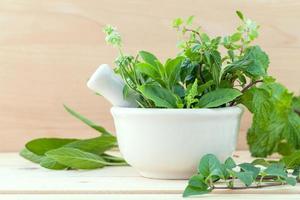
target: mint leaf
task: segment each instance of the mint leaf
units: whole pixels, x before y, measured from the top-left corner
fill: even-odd
[[[298,150],[287,156],[285,156],[281,159],[281,163],[282,161],[286,166],[287,168],[292,169],[296,168],[296,167],[300,166],[300,150]]]
[[[201,175],[205,177],[218,176],[222,175],[222,173],[220,167],[220,162],[216,156],[212,154],[206,154],[206,155],[202,157],[198,166],[198,171]]]
[[[230,102],[234,100],[238,97],[242,95],[243,94],[239,91],[235,89],[227,88],[220,88],[205,94],[200,98],[198,105],[199,107],[203,107],[208,108],[217,107]]]
[[[36,139],[32,140],[25,145],[27,149],[33,153],[41,156],[45,154],[46,152],[50,150],[59,148],[69,143],[76,141],[78,141],[78,139],[69,139],[51,138],[38,138],[40,139]]]
[[[176,108],[177,106],[177,99],[175,95],[170,91],[155,84],[146,84],[138,87],[138,90],[147,98],[153,101],[157,107],[170,108]]]
[[[253,173],[250,171],[244,171],[242,172],[236,172],[235,174],[237,178],[247,186],[250,186],[253,182],[255,179],[253,177]]]
[[[293,96],[285,87],[271,79],[265,79],[263,84],[258,87],[254,87],[246,91],[242,97],[242,102],[253,114],[252,127],[248,130],[247,139],[250,149],[252,155],[258,157],[264,157],[278,151],[282,142],[288,143],[292,148],[296,149],[300,148],[300,117],[293,111],[292,102]]]
[[[103,127],[99,125],[98,125],[85,117],[80,114],[76,112],[67,106],[65,104],[64,107],[68,113],[69,113],[73,116],[81,121],[90,127],[101,133],[106,134],[112,135],[110,134],[112,133],[110,133]]]
[[[208,188],[208,186],[204,187],[196,187],[188,185],[185,189],[183,193],[183,197],[186,197],[195,195],[199,195],[206,194],[212,191],[211,190],[211,189]]]
[[[226,159],[224,163],[225,167],[228,169],[232,169],[236,167],[236,164],[234,160],[230,157]]]
[[[287,173],[283,165],[279,163],[274,163],[276,164],[272,164],[265,169],[264,172],[269,175],[272,176],[277,176],[283,178],[287,178]]]

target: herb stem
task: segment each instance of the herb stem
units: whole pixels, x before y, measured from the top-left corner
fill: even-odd
[[[247,186],[231,187],[230,189],[235,190],[246,189],[257,188],[261,188],[273,186],[279,186],[284,184],[286,183],[272,183],[268,184],[253,186]],[[214,185],[213,189],[229,189],[228,187],[224,186],[215,187]]]

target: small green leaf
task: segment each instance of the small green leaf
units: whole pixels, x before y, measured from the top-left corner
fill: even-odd
[[[260,159],[256,159],[251,162],[251,164],[256,165],[260,165],[266,167],[267,167],[271,164],[269,162],[264,159],[258,158]]]
[[[287,178],[287,173],[285,169],[284,170],[284,165],[279,163],[276,163],[272,164],[263,171],[268,175],[273,176],[277,176],[283,178]]]
[[[218,176],[222,175],[221,169],[220,165],[221,166],[220,162],[216,156],[212,154],[206,154],[206,155],[202,157],[198,166],[198,171],[201,175],[205,177],[214,176]]]
[[[25,148],[21,150],[19,154],[24,158],[32,162],[36,163],[40,163],[40,162],[43,157],[43,156],[38,155],[30,151],[26,148]]]
[[[194,18],[194,16],[189,16],[186,21],[186,25],[192,25]]]
[[[297,182],[296,178],[292,177],[287,177],[285,180],[287,184],[294,186],[298,183]]]
[[[236,164],[234,160],[230,157],[229,157],[225,160],[224,164],[227,169],[232,169],[236,167]]]
[[[28,150],[38,155],[43,155],[48,151],[50,150],[59,148],[69,143],[76,141],[79,141],[76,139],[69,139],[51,138],[38,138],[40,139],[35,139],[30,141],[25,145]]]
[[[55,149],[47,152],[46,156],[56,161],[61,164],[65,165],[74,169],[91,169],[100,168],[106,165],[107,164],[104,159],[103,159],[99,156],[95,154],[89,153],[78,149],[66,147],[62,147],[62,148]]]
[[[192,85],[188,91],[187,91],[185,96],[186,106],[187,108],[191,108],[193,106],[191,105],[198,102],[198,99],[196,97],[198,94],[198,86],[197,82],[198,82],[196,78],[194,82]]]
[[[170,108],[176,108],[177,106],[177,99],[175,95],[170,91],[155,84],[144,84],[146,85],[139,86],[138,89],[145,97],[153,101],[157,107]]]
[[[217,107],[225,104],[230,102],[234,100],[238,97],[242,95],[243,94],[239,91],[235,89],[227,88],[220,88],[208,93],[207,93],[201,97],[198,106],[200,107],[204,107],[208,108]]]
[[[198,87],[198,93],[199,95],[206,91],[208,89],[213,85],[214,85],[214,81],[212,80],[211,80],[207,81],[207,82],[203,84]]]
[[[183,193],[183,197],[185,197],[197,195],[207,194],[207,193],[211,192],[211,188],[210,190],[209,188],[206,184],[206,187],[195,187],[188,185],[185,189]]]
[[[244,16],[243,16],[242,12],[237,10],[236,13],[238,17],[242,20],[244,20]]]
[[[241,181],[247,186],[250,186],[253,182],[254,181],[253,177],[253,173],[249,171],[244,171],[242,172],[236,172],[236,177]]]
[[[260,171],[260,168],[256,167],[252,164],[248,163],[242,163],[238,165],[242,170],[247,172],[251,172],[254,180],[255,180],[258,175]]]
[[[181,18],[177,18],[173,20],[172,23],[172,27],[174,28],[178,28],[183,24],[183,20]]]
[[[68,113],[69,113],[90,127],[101,133],[106,134],[112,135],[110,134],[112,133],[110,133],[103,127],[99,125],[98,125],[90,120],[86,118],[80,114],[76,112],[70,108],[65,105],[64,106],[64,107]]]
[[[236,33],[234,33],[234,34],[230,36],[230,40],[233,42],[236,42],[240,40],[242,36],[242,34],[238,32]]]
[[[68,167],[59,163],[53,159],[46,156],[44,156],[41,160],[40,165],[45,168],[55,170],[60,170],[65,169]]]
[[[180,56],[173,59],[168,59],[168,60],[165,65],[165,71],[168,78],[167,83],[168,81],[169,88],[173,88],[176,82],[178,82],[178,81],[180,77],[180,70],[181,64],[184,59],[184,57]]]

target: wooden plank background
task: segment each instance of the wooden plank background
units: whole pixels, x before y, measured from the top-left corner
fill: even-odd
[[[63,109],[62,104],[66,104],[113,131],[112,119],[109,112],[110,105],[101,97],[95,95],[87,89],[85,85],[86,81],[99,64],[104,63],[112,64],[117,52],[105,44],[102,29],[105,24],[112,24],[118,27],[124,38],[126,51],[133,53],[141,49],[152,51],[162,59],[176,55],[177,50],[175,46],[177,35],[170,25],[171,20],[179,16],[185,17],[195,15],[198,23],[209,33],[215,35],[221,35],[232,32],[238,22],[234,12],[238,9],[261,24],[261,33],[258,42],[269,54],[271,61],[271,74],[276,76],[278,80],[289,87],[294,92],[298,93],[300,88],[300,40],[300,0],[258,0],[254,1],[238,0],[187,0],[183,1],[167,0],[62,0],[0,0],[0,7],[0,151],[15,151],[20,149],[26,141],[32,138],[45,136],[66,137],[89,137],[98,134],[69,116]],[[248,112],[244,116],[238,145],[239,149],[246,149],[245,133],[250,123],[250,116]]]

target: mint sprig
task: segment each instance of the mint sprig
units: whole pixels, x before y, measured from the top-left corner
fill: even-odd
[[[261,159],[251,163],[242,163],[237,165],[231,157],[227,158],[225,162],[221,163],[215,155],[211,154],[207,154],[201,158],[198,168],[198,173],[189,179],[188,184],[183,193],[183,197],[186,197],[196,195],[201,195],[209,193],[214,190],[219,189],[238,189],[257,188],[275,186],[279,185],[286,184],[294,186],[297,182],[296,178],[299,174],[299,172],[294,170],[293,175],[287,172],[288,167],[282,162],[277,161],[269,162],[265,160]],[[244,186],[237,185],[237,180],[244,184]],[[263,167],[260,163],[268,164],[268,167]],[[226,186],[220,186],[219,182],[225,183]]]

